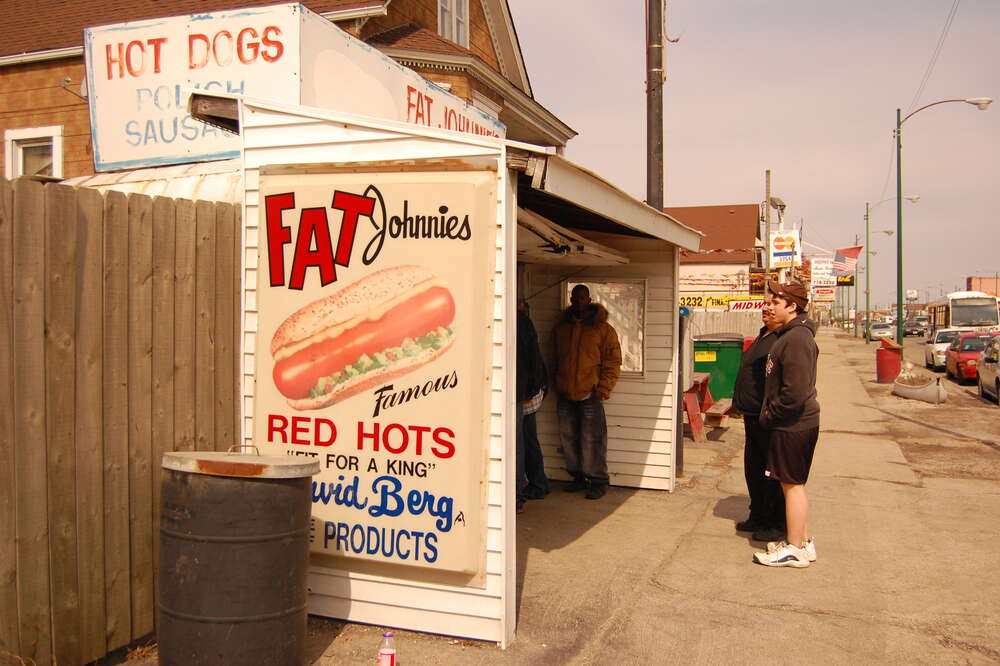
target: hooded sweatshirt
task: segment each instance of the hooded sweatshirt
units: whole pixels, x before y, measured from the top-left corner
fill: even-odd
[[[814,339],[817,326],[802,313],[773,332],[776,339],[766,361],[764,393],[759,422],[762,427],[773,430],[802,431],[819,426],[819,408],[815,386],[818,349]]]
[[[619,378],[621,362],[621,351],[617,333],[608,322],[608,311],[601,304],[591,303],[579,318],[570,307],[565,310],[562,318],[553,329],[553,383],[557,392],[561,395],[575,401],[584,400],[594,393],[602,400],[608,399]]]
[[[765,326],[760,329],[758,336],[750,346],[743,354],[740,369],[735,382],[732,404],[735,411],[748,416],[757,417],[761,410],[765,381],[765,368],[768,355],[776,339],[774,335]]]

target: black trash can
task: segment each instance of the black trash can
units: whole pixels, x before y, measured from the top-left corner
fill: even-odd
[[[300,666],[304,661],[311,492],[311,476],[319,471],[319,462],[288,457],[271,457],[213,452],[174,452],[163,455],[160,540],[160,570],[157,605],[157,639],[161,665],[240,664]]]

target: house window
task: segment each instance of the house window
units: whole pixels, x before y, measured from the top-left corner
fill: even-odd
[[[438,20],[438,31],[441,36],[454,42],[464,47],[468,47],[468,0],[438,0],[439,7]]]
[[[22,176],[42,175],[59,178],[63,177],[62,152],[62,126],[48,126],[50,127],[28,128],[4,131],[5,176],[10,179]]]
[[[585,281],[565,281],[563,285],[563,307],[569,307],[572,290],[576,285],[581,284],[588,287],[593,302],[601,304],[608,310],[608,321],[615,329],[618,335],[622,352],[622,361],[621,372],[626,375],[641,376],[644,371],[644,342],[646,299],[646,284],[644,280],[619,280],[589,279]]]

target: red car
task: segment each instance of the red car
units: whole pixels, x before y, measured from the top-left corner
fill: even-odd
[[[959,335],[947,349],[945,358],[946,374],[949,378],[953,378],[960,382],[976,379],[979,354],[986,346],[990,339],[991,335],[987,333],[972,332]]]

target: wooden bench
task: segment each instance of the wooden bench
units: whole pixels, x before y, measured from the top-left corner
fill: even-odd
[[[712,398],[710,388],[710,373],[704,372],[694,372],[692,376],[692,386],[683,393],[683,405],[693,437],[696,442],[706,442],[705,427],[727,427],[728,416],[732,408],[732,399],[726,398],[717,401]]]

